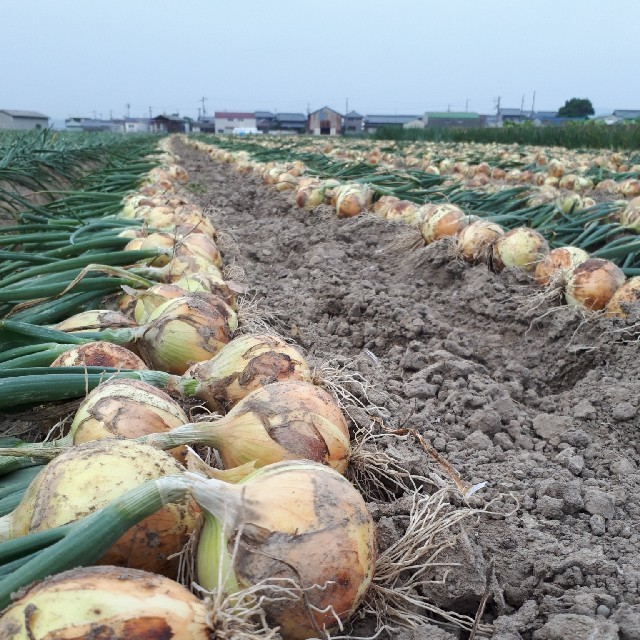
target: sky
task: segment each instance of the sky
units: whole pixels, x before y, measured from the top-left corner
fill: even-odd
[[[302,112],[328,106],[342,112],[353,109],[363,114],[417,114],[427,111],[469,111],[494,114],[498,97],[502,107],[531,109],[535,95],[535,110],[557,110],[569,97],[589,98],[598,113],[609,113],[615,109],[640,109],[640,85],[637,74],[640,59],[640,0],[481,0],[314,0],[183,0],[176,2],[141,0],[0,0],[0,109],[37,110],[58,121],[70,116],[105,117],[140,116],[176,113],[196,118],[203,104],[209,116],[216,110]]]

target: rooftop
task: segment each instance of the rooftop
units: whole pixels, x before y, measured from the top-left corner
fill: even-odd
[[[299,113],[276,113],[276,120],[280,121],[287,120],[287,121],[306,122],[308,117],[303,114]]]
[[[426,116],[430,119],[477,119],[480,117],[478,113],[474,112],[426,112]]]
[[[366,115],[364,119],[367,124],[403,124],[413,120],[420,119],[420,115]]]
[[[223,111],[221,112],[215,112],[215,119],[252,119],[256,117],[256,112],[229,112]]]
[[[0,110],[0,112],[7,114],[15,118],[38,118],[47,119],[49,117],[39,112],[23,110],[15,110],[3,109],[5,110]]]

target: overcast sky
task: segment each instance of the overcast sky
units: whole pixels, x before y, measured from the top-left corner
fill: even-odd
[[[640,0],[437,0],[317,0],[310,2],[303,0],[183,0],[179,3],[145,0],[2,0],[0,15],[0,108],[38,110],[57,120],[73,115],[122,117],[130,104],[130,116],[176,112],[196,118],[204,96],[207,112],[268,110],[306,112],[327,105],[343,113],[347,106],[364,114],[421,114],[427,110],[466,110],[495,114],[495,99],[500,95],[502,107],[531,107],[535,90],[535,110],[557,110],[569,97],[588,97],[600,114],[617,108],[640,109],[640,85],[637,74],[640,61]]]

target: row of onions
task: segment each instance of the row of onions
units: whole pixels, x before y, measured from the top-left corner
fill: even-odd
[[[125,197],[116,218],[138,223],[116,231],[128,260],[114,266],[90,260],[48,292],[48,302],[89,279],[92,271],[104,274],[126,290],[107,308],[81,312],[50,326],[11,318],[26,309],[18,303],[0,326],[0,405],[4,410],[30,403],[83,397],[67,432],[57,439],[36,443],[5,439],[0,458],[0,606],[9,605],[11,594],[36,580],[52,576],[20,593],[0,617],[0,636],[16,638],[51,637],[151,637],[206,638],[211,634],[258,633],[268,625],[286,639],[320,637],[342,627],[360,606],[382,613],[390,593],[397,593],[389,616],[399,623],[422,619],[413,610],[421,598],[414,593],[394,592],[401,566],[420,580],[434,552],[435,530],[425,530],[425,548],[408,554],[377,558],[374,524],[359,490],[347,479],[365,475],[382,487],[389,469],[385,459],[376,473],[374,455],[366,456],[367,471],[351,441],[348,423],[335,397],[321,387],[301,352],[275,335],[237,333],[244,319],[235,296],[242,288],[224,278],[215,229],[201,209],[182,200],[179,185],[188,178],[165,145],[161,166],[150,171],[138,192]],[[200,599],[175,582],[193,562],[194,570],[186,573],[210,596]],[[208,465],[186,445],[209,447],[221,468]],[[194,397],[207,407],[190,420],[181,402]],[[471,629],[473,620],[450,613],[449,620]],[[23,281],[47,277],[26,266]]]
[[[352,217],[368,211],[388,220],[407,223],[418,229],[426,245],[446,238],[454,247],[453,255],[471,264],[484,264],[497,273],[506,268],[515,268],[530,274],[538,286],[546,288],[548,299],[562,298],[566,304],[590,311],[601,311],[609,317],[625,317],[630,306],[640,300],[640,275],[627,279],[622,269],[604,257],[601,250],[595,258],[576,246],[565,246],[552,249],[542,234],[528,227],[520,226],[507,230],[496,222],[471,214],[454,204],[429,203],[421,205],[392,195],[381,195],[368,183],[342,183],[334,179],[323,180],[305,175],[306,166],[298,161],[273,166],[259,162],[250,162],[246,152],[229,153],[197,141],[193,145],[206,150],[213,159],[236,163],[239,171],[253,171],[262,177],[263,182],[280,191],[293,190],[296,204],[301,207],[312,209],[322,204],[332,205],[338,217]],[[640,219],[640,197],[636,196],[627,202],[620,216],[631,226]],[[572,208],[565,202],[568,212]]]

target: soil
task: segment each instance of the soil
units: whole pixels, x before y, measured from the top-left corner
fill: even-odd
[[[292,192],[278,193],[252,175],[241,175],[176,141],[176,150],[190,176],[190,198],[209,210],[220,236],[224,259],[236,278],[242,269],[249,292],[279,331],[305,348],[313,365],[330,360],[371,384],[366,398],[356,383],[350,389],[373,406],[389,428],[414,428],[454,466],[467,484],[487,483],[467,501],[478,509],[491,501],[490,513],[468,520],[443,558],[460,565],[451,568],[444,584],[424,587],[434,605],[474,618],[485,593],[489,596],[482,619],[495,639],[640,638],[639,472],[640,420],[640,342],[627,322],[585,316],[566,307],[553,308],[542,302],[531,310],[534,290],[527,276],[511,270],[495,275],[482,266],[471,267],[451,258],[447,243],[408,248],[415,238],[407,226],[367,215],[339,220],[328,206],[309,212],[294,206]],[[379,526],[379,546],[384,550],[406,527],[407,500],[380,499],[369,504]],[[414,443],[382,438],[379,445],[413,473],[447,475]],[[467,638],[469,633],[443,624],[390,634],[399,638]],[[366,615],[347,631],[364,636],[374,628]]]

